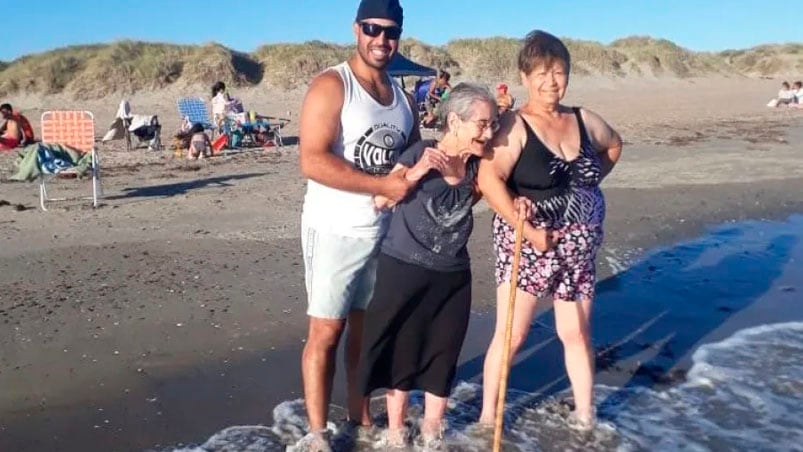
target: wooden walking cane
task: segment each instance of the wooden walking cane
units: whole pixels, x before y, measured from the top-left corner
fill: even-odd
[[[519,267],[523,237],[524,221],[523,215],[517,219],[515,234],[515,239],[508,305],[503,353],[497,404],[494,435],[493,452],[500,452],[503,428],[503,417],[510,363],[511,344],[512,338],[513,316],[515,306]]]

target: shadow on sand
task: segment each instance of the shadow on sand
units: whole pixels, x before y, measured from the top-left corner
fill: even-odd
[[[121,194],[103,197],[106,200],[113,200],[148,197],[168,197],[185,194],[191,191],[207,188],[212,186],[217,187],[230,187],[235,185],[230,182],[263,176],[270,173],[247,173],[243,174],[211,177],[176,183],[156,185],[140,187],[132,187],[123,189]]]

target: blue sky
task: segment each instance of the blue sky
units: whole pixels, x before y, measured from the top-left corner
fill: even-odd
[[[405,11],[405,37],[414,37],[432,44],[442,44],[454,38],[500,36],[522,37],[530,29],[540,28],[562,37],[594,40],[606,43],[617,38],[633,35],[647,35],[669,39],[692,50],[719,50],[750,47],[762,43],[803,41],[800,7],[790,0],[736,1],[714,0],[598,0],[541,1],[537,0],[401,0]],[[0,6],[4,12],[5,39],[0,42],[0,60],[7,61],[28,53],[39,52],[66,45],[105,42],[122,39],[185,43],[219,42],[236,50],[250,51],[265,43],[317,40],[345,43],[352,41],[350,25],[356,11],[358,0],[135,0],[131,1],[75,0],[30,3],[17,0],[0,0]]]

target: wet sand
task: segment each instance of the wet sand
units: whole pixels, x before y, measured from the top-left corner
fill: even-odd
[[[200,163],[172,159],[170,152],[107,153],[104,187],[108,196],[100,210],[73,203],[45,213],[36,210],[36,185],[0,182],[0,198],[10,203],[0,208],[0,370],[0,450],[139,450],[204,441],[209,435],[230,425],[271,424],[271,411],[277,403],[301,397],[299,359],[305,331],[305,307],[298,227],[303,180],[297,176],[296,147],[237,155]],[[700,300],[700,311],[678,304],[677,316],[662,317],[661,327],[625,347],[613,347],[622,330],[643,324],[686,297],[693,301],[700,293],[675,294],[667,301],[619,318],[657,291],[683,283],[672,275],[694,261],[693,253],[637,259],[655,247],[670,247],[704,233],[707,226],[742,219],[786,219],[790,213],[803,212],[803,160],[801,154],[803,120],[784,114],[770,117],[761,109],[758,119],[723,118],[700,123],[705,136],[677,135],[677,129],[696,130],[688,123],[628,140],[624,159],[604,186],[608,204],[606,240],[600,259],[600,290],[594,336],[605,381],[621,384],[633,374],[654,381],[681,376],[685,358],[696,346],[748,321],[739,318],[755,314],[755,319],[800,318],[799,302],[791,308],[775,301],[759,316],[745,307],[777,288],[784,269],[793,264],[777,253],[772,269],[763,260],[747,261],[761,271],[739,280],[727,279],[730,266],[714,266],[706,287],[723,288],[723,301]],[[475,379],[490,332],[493,287],[489,212],[481,203],[471,244],[475,279],[474,315],[461,366],[461,379]],[[560,378],[559,348],[548,327],[552,321],[545,310],[534,332],[523,367],[514,372],[512,387],[535,389]],[[682,329],[691,318],[693,329],[670,348],[674,358],[655,362],[651,346],[666,338],[666,328]],[[56,181],[56,188],[70,194],[88,188],[85,181]],[[750,246],[792,249],[789,239],[776,237]],[[734,284],[745,295],[729,304],[727,288]],[[9,174],[10,158],[0,161],[4,179]],[[798,287],[772,300],[783,300],[803,290]],[[644,356],[627,347],[643,347]],[[532,346],[550,340],[548,348]],[[341,390],[333,402],[342,405]],[[655,366],[637,366],[638,360]],[[541,372],[546,361],[551,371]],[[16,211],[17,203],[29,209]]]
[[[1,259],[5,291],[20,301],[3,308],[3,370],[0,380],[13,391],[4,392],[3,450],[133,450],[199,441],[228,425],[271,423],[270,412],[277,403],[300,397],[299,357],[304,335],[302,271],[275,273],[264,268],[291,268],[300,266],[299,243],[292,239],[261,243],[257,250],[249,242],[209,239],[202,241],[160,241],[92,247],[73,247]],[[738,185],[683,191],[686,196],[705,197],[714,208],[702,221],[671,205],[681,189],[653,189],[627,200],[629,190],[608,189],[610,212],[606,256],[624,267],[644,249],[697,235],[706,224],[742,217],[782,218],[787,210],[802,211],[803,205],[781,202],[790,183],[763,184],[759,194]],[[475,314],[464,351],[460,379],[476,379],[481,371],[481,355],[489,339],[491,323],[491,260],[487,226],[491,217],[486,213],[477,218],[480,225],[472,245],[476,279]],[[551,319],[546,312],[531,336],[530,347],[548,339],[552,344],[512,372],[511,387],[525,389],[559,378],[563,371],[555,364],[544,374],[542,362],[559,363],[560,350],[550,329]],[[603,352],[608,337],[618,337],[620,324],[610,321],[645,299],[628,299],[607,305],[609,287],[618,285],[611,275],[617,268],[602,260],[595,338]],[[597,358],[609,374],[607,381],[624,381],[633,370],[609,352]],[[702,319],[729,317],[728,304],[708,305],[695,315]],[[637,221],[614,214],[619,202],[644,215]],[[673,366],[639,371],[662,378]],[[724,269],[711,276],[713,285],[723,284]],[[648,290],[659,290],[673,283],[659,280]],[[687,355],[695,341],[676,351]],[[265,287],[279,296],[265,297]],[[334,403],[343,403],[339,390]],[[629,319],[628,329],[638,321]],[[738,206],[739,215],[729,213]]]

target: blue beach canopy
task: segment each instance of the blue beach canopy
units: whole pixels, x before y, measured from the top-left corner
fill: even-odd
[[[415,76],[422,77],[434,76],[438,73],[435,69],[413,62],[401,54],[396,52],[386,71],[393,77]]]

